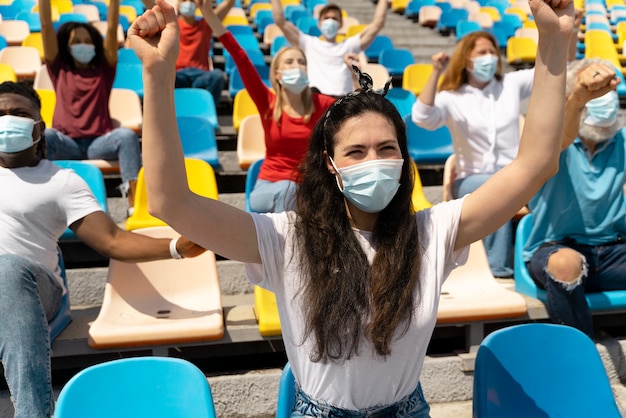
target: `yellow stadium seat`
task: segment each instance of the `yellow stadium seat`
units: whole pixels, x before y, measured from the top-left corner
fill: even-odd
[[[120,14],[126,16],[128,19],[129,23],[133,23],[134,21],[137,17],[137,12],[135,8],[135,7],[128,5],[120,5],[119,10]]]
[[[41,115],[47,127],[52,127],[53,117],[55,107],[56,103],[56,94],[54,90],[48,89],[36,89],[37,92],[41,100]]]
[[[254,309],[259,329],[259,333],[263,336],[280,336],[282,333],[275,295],[271,292],[258,286],[254,286]]]
[[[534,64],[536,59],[537,43],[533,40],[529,38],[524,38],[510,37],[507,43],[506,58],[508,63],[513,65]]]
[[[248,19],[245,17],[240,16],[226,15],[222,21],[223,26],[236,25],[249,25]]]
[[[414,185],[412,197],[412,201],[413,207],[416,212],[427,208],[432,207],[432,203],[428,200],[424,193],[424,192],[419,172],[416,164],[411,160],[412,167],[414,174]]]
[[[402,82],[402,88],[403,88],[412,92],[418,97],[425,85],[433,70],[432,63],[414,63],[416,64],[411,64],[406,67],[403,73]]]
[[[22,46],[28,46],[36,48],[39,52],[42,61],[44,60],[44,56],[43,43],[41,32],[33,32],[28,35],[21,43]]]
[[[246,89],[242,89],[235,95],[233,103],[233,124],[234,128],[238,133],[242,120],[247,116],[259,113],[257,108],[255,104]]]
[[[56,6],[58,11],[60,14],[67,13],[71,13],[73,9],[73,4],[71,0],[50,0],[51,4],[52,5]]]
[[[500,21],[501,19],[500,13],[498,9],[496,7],[492,6],[484,6],[479,9],[480,13],[481,12],[489,14],[492,18],[494,22],[496,21]]]
[[[347,27],[345,35],[348,37],[354,36],[362,32],[368,25],[366,24],[359,24],[355,25],[352,25],[348,27]]]
[[[267,3],[254,3],[249,9],[249,16],[251,20],[254,20],[256,13],[260,10],[271,10],[272,8],[271,4]]]
[[[217,185],[214,172],[210,165],[204,161],[195,159],[185,159],[187,176],[190,189],[195,193],[202,196],[217,200],[218,196]],[[148,200],[143,167],[139,170],[134,206],[134,213],[126,220],[126,230],[132,230],[156,226],[166,226],[164,222],[148,213]]]
[[[12,66],[8,64],[0,64],[0,82],[10,81],[15,82],[17,81],[17,77],[14,71]]]

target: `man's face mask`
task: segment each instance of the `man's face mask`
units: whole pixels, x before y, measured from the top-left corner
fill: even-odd
[[[40,139],[33,140],[33,132],[35,123],[39,123],[40,120],[36,121],[30,118],[10,115],[0,116],[0,152],[9,153],[16,153],[24,150],[39,142]]]
[[[335,20],[331,18],[327,18],[322,21],[321,25],[320,30],[324,37],[328,39],[333,39],[337,35],[339,27],[339,23]]]
[[[187,17],[192,17],[195,15],[196,9],[196,3],[192,1],[185,1],[180,4],[179,9],[179,13],[184,16]]]
[[[616,91],[611,91],[608,93],[590,101],[586,104],[587,114],[584,120],[584,123],[591,126],[602,127],[607,127],[612,125],[616,121],[619,107],[619,99]]]

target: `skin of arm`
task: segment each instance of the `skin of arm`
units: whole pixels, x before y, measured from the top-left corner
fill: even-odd
[[[446,70],[450,59],[449,55],[444,52],[436,53],[432,58],[433,70],[424,86],[422,91],[418,97],[419,100],[426,105],[430,106],[434,105],[435,98],[437,91],[437,86],[440,75]]]
[[[271,0],[272,10],[273,17],[276,24],[282,31],[287,40],[291,45],[298,46],[299,44],[300,31],[293,23],[286,20],[281,0]]]
[[[205,10],[210,7],[211,9],[219,19],[220,21],[223,20],[228,13],[235,4],[235,0],[224,0],[212,10],[212,1],[199,0],[198,4],[206,21],[206,15]]]
[[[510,164],[496,173],[482,186],[467,197],[463,205],[460,222],[455,244],[455,250],[461,248],[493,232],[512,217],[519,209],[525,205],[547,179],[558,171],[558,158],[560,154],[565,113],[565,80],[569,38],[573,27],[574,15],[573,3],[568,0],[554,0],[546,2],[542,0],[529,0],[539,31],[539,39],[533,88],[529,103],[526,121],[521,138],[518,155]]]
[[[172,258],[169,248],[170,239],[157,239],[143,235],[123,230],[116,225],[104,212],[98,211],[90,214],[78,221],[73,223],[70,227],[82,241],[100,253],[108,257],[126,262],[141,262]],[[180,237],[176,246],[179,253],[186,258],[194,257],[203,253],[204,249],[185,238]]]
[[[108,7],[106,36],[104,37],[103,44],[105,57],[109,65],[113,66],[117,63],[118,53],[118,45],[117,30],[119,22],[119,16],[120,0],[110,0],[110,3]]]
[[[176,121],[173,96],[175,77],[175,64],[179,49],[179,29],[174,9],[163,0],[157,0],[157,6],[147,11],[133,23],[128,33],[132,47],[142,61],[145,93],[143,144],[143,157],[146,183],[149,196],[149,213],[162,219],[180,233],[202,246],[230,259],[246,262],[261,263],[254,224],[250,214],[221,202],[199,196],[189,190]]]
[[[385,22],[386,14],[389,4],[387,0],[378,0],[372,21],[361,31],[360,36],[360,46],[362,50],[365,50],[373,41],[377,34],[381,31],[383,27]]]
[[[44,59],[48,62],[53,62],[56,58],[58,54],[58,44],[56,34],[53,26],[51,14],[51,7],[50,0],[39,0],[38,2],[41,27],[41,31],[44,53]]]

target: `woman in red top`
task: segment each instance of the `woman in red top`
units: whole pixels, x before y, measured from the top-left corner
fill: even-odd
[[[46,129],[45,136],[48,160],[69,159],[94,159],[119,160],[122,183],[120,189],[123,195],[128,195],[129,208],[133,207],[135,189],[138,172],[141,166],[141,150],[137,135],[132,130],[125,128],[114,128],[109,111],[109,99],[116,73],[118,44],[117,33],[120,0],[111,0],[107,17],[108,27],[105,39],[92,25],[76,22],[68,22],[61,25],[56,33],[52,24],[50,0],[39,0],[39,10],[45,63],[56,93],[56,104],[53,117],[53,129]]]
[[[250,206],[254,212],[279,212],[293,208],[295,191],[296,168],[307,151],[309,138],[316,123],[335,100],[331,97],[312,92],[308,84],[306,59],[302,51],[295,47],[284,48],[275,55],[270,66],[270,79],[274,92],[266,86],[250,60],[230,32],[226,30],[211,8],[211,2],[204,1],[201,6],[206,20],[219,40],[231,55],[237,66],[245,85],[261,116],[265,135],[266,156],[260,171],[256,185],[250,196]]]

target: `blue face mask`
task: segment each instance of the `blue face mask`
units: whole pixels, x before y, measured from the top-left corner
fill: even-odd
[[[84,64],[88,64],[95,56],[95,46],[92,44],[78,43],[80,44],[76,44],[70,45],[70,52],[73,58],[80,63]]]
[[[363,211],[369,213],[376,213],[382,211],[391,201],[397,192],[400,186],[399,181],[404,160],[402,159],[395,159],[373,160],[338,169],[331,158],[330,160],[333,166],[340,176],[343,186],[343,190],[337,178],[337,183],[340,190],[347,199],[358,208]]]
[[[179,9],[179,14],[180,14],[186,17],[191,17],[195,15],[196,9],[196,3],[192,1],[185,1],[180,4]]]
[[[34,123],[40,122],[29,118],[10,115],[0,116],[0,152],[9,153],[14,153],[22,151],[38,143],[40,139],[33,141],[33,135]]]
[[[587,113],[583,123],[587,125],[599,127],[608,127],[614,124],[617,118],[619,106],[619,101],[617,93],[613,90],[608,93],[595,99],[589,101],[586,105]]]
[[[282,70],[279,72],[283,75],[279,81],[281,85],[291,92],[295,94],[299,94],[309,85],[309,81],[306,73],[300,68],[292,68],[290,69]]]
[[[471,59],[473,63],[473,69],[471,73],[478,81],[483,82],[489,82],[494,76],[496,72],[498,63],[498,58],[491,54],[488,54],[477,57]]]
[[[322,20],[320,30],[323,36],[328,39],[332,39],[336,37],[339,28],[339,24],[336,20],[329,18]]]

